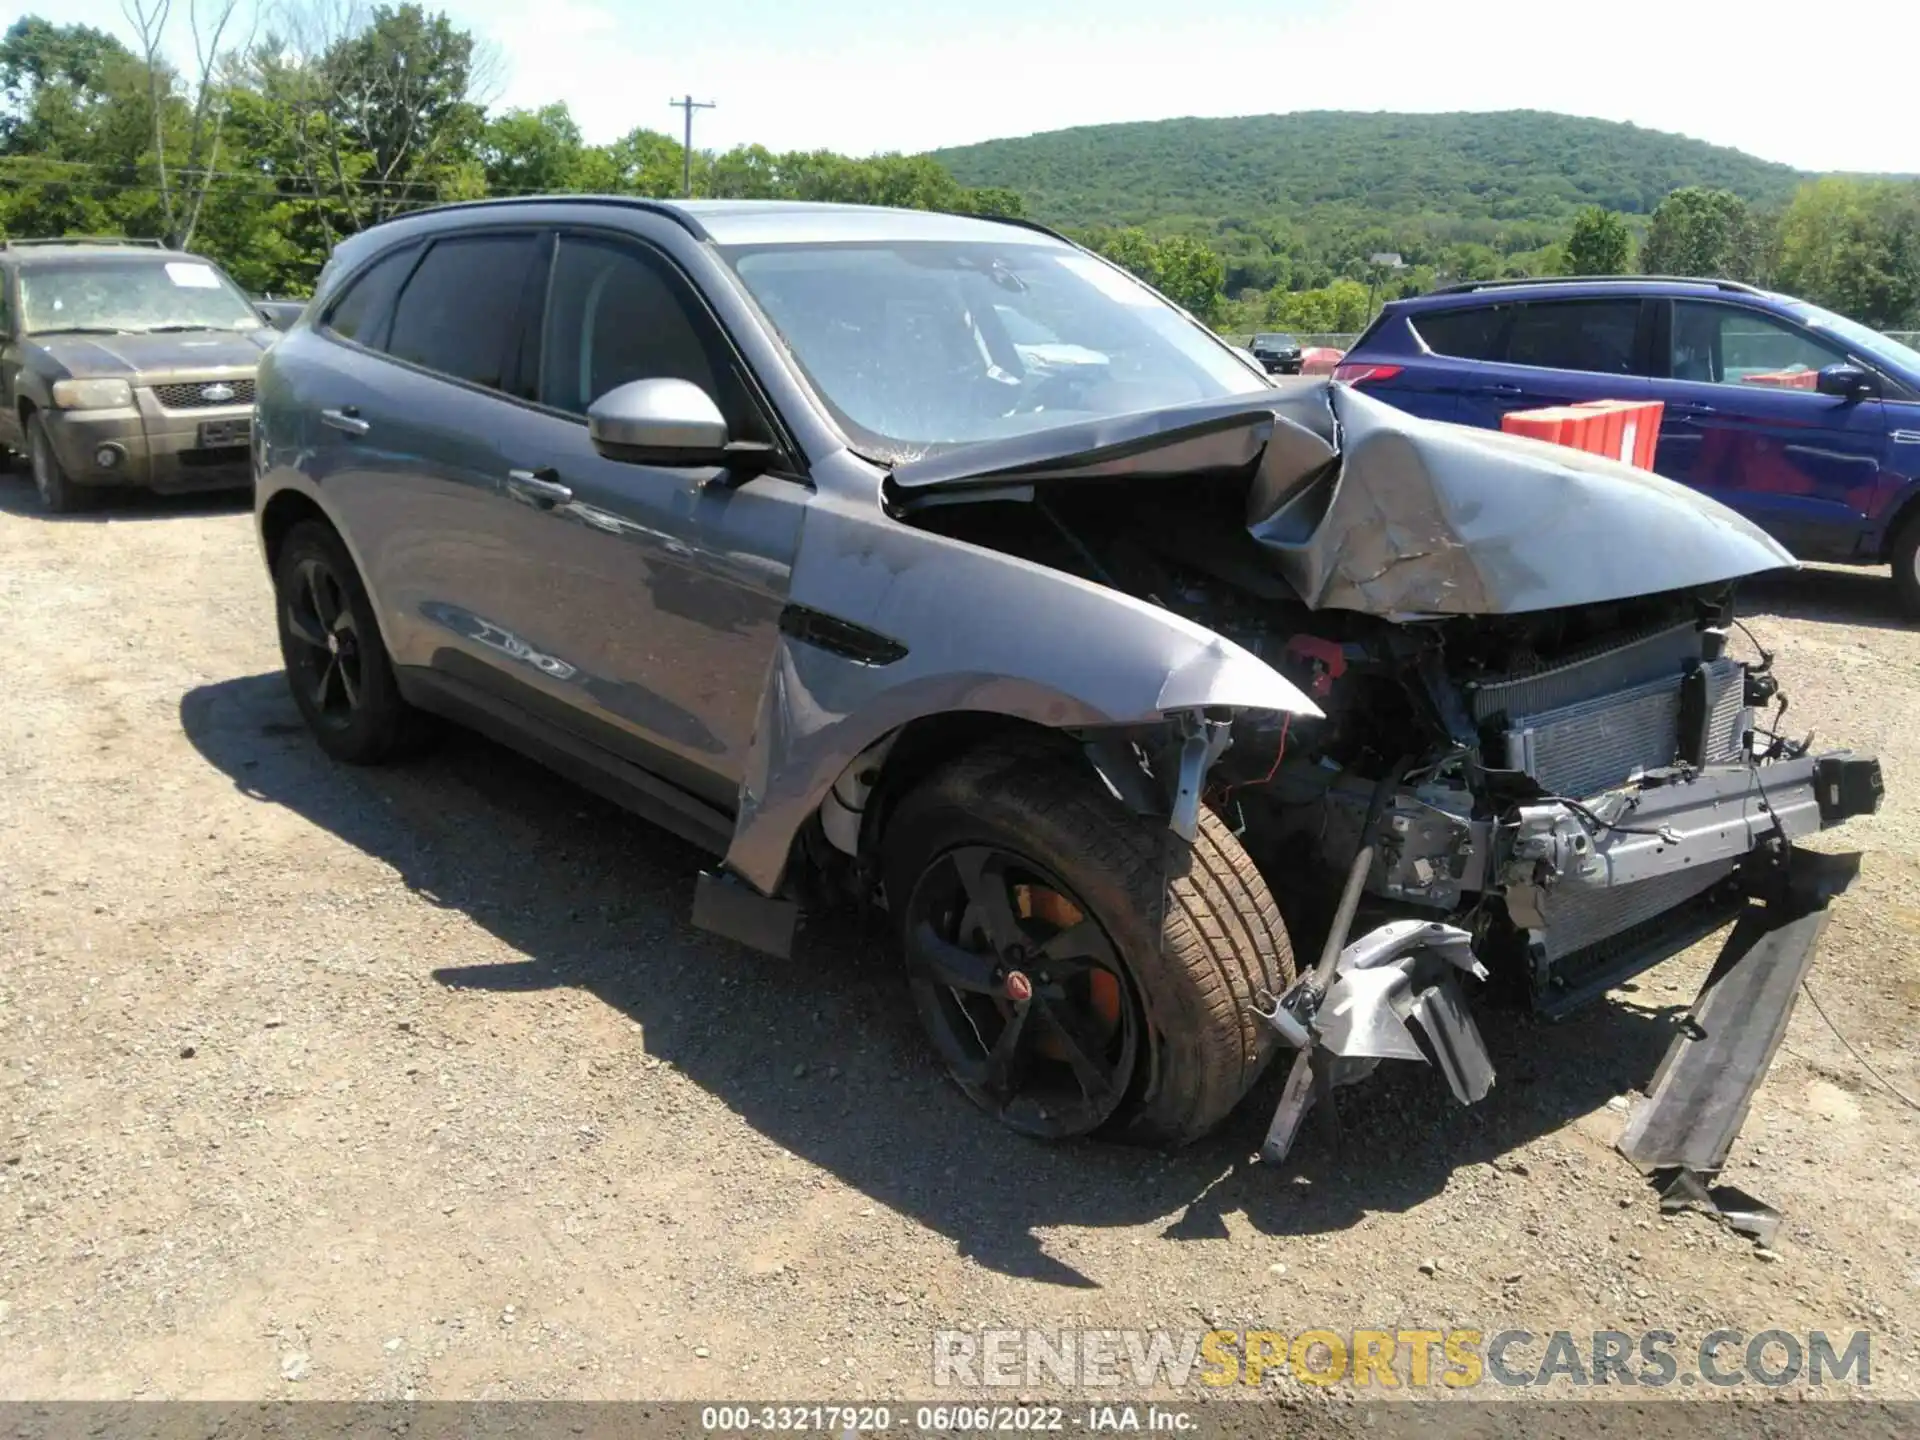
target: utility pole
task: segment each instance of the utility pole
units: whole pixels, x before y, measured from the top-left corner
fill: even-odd
[[[692,194],[691,181],[691,164],[693,112],[697,109],[716,108],[716,102],[696,102],[690,94],[680,99],[669,100],[670,107],[683,109],[684,118],[683,167],[683,196],[690,198]]]

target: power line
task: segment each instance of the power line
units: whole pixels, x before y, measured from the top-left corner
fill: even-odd
[[[124,171],[135,167],[108,162],[68,160],[28,155],[0,155],[0,163],[57,166],[70,169],[76,168],[97,171]],[[173,175],[217,179],[258,179],[272,182],[283,178],[271,172],[258,170],[222,170],[199,166],[169,166]],[[437,189],[441,182],[416,180],[394,180],[368,177],[355,179],[347,183],[360,187],[412,189],[422,188]]]
[[[273,186],[306,181],[307,176],[258,170],[217,170],[204,167],[168,166],[172,176],[262,182]],[[394,180],[369,177],[345,179],[335,190],[321,193],[338,194],[350,190],[386,189],[431,191],[437,201],[447,182],[432,180]],[[0,164],[43,165],[121,174],[131,169],[148,168],[106,162],[63,160],[23,155],[0,155]],[[504,196],[591,193],[562,186],[498,186],[487,184],[487,196]],[[116,181],[69,181],[57,177],[13,176],[0,169],[0,182],[19,184],[31,183],[68,185],[89,184],[111,187]],[[135,188],[158,188],[155,182],[137,182]]]

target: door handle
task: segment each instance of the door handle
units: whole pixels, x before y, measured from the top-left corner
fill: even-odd
[[[1518,396],[1524,393],[1522,387],[1516,384],[1502,383],[1490,383],[1480,387],[1480,393],[1503,396]]]
[[[556,472],[549,470],[512,469],[507,474],[506,489],[517,498],[544,509],[572,501],[573,495],[571,488],[554,478]]]
[[[1670,410],[1678,416],[1689,419],[1710,417],[1719,413],[1716,408],[1710,405],[1683,402],[1671,405]]]
[[[351,405],[333,409],[324,409],[320,412],[322,423],[351,436],[363,436],[370,432],[370,424],[359,416],[358,407]]]

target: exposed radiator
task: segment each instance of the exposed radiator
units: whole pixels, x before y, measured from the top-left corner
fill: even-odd
[[[1678,679],[1687,663],[1701,658],[1702,644],[1700,631],[1693,623],[1683,623],[1622,643],[1617,642],[1530,672],[1472,686],[1468,691],[1474,720],[1482,724],[1502,714],[1512,717],[1536,715],[1657,679]]]
[[[1682,674],[1701,656],[1702,636],[1696,624],[1682,623],[1535,671],[1471,687],[1468,700],[1476,722],[1492,722],[1507,735],[1506,765],[1529,772],[1549,792],[1583,799],[1624,782],[1634,770],[1671,765],[1681,753]],[[1744,697],[1744,668],[1738,661],[1724,658],[1706,664],[1706,738],[1701,757],[1708,763],[1732,761],[1742,754],[1748,717]]]
[[[1541,937],[1550,963],[1628,930],[1681,905],[1733,873],[1736,863],[1729,861],[1684,869],[1627,885],[1601,889],[1561,886],[1549,892],[1542,912],[1547,922]]]
[[[1513,718],[1507,734],[1507,764],[1528,772],[1550,793],[1583,799],[1622,784],[1634,771],[1671,765],[1681,755],[1682,682],[1677,676],[1648,682],[1554,710]],[[1737,660],[1723,659],[1705,665],[1707,693],[1707,743],[1701,755],[1706,764],[1737,759],[1744,700],[1744,668]]]

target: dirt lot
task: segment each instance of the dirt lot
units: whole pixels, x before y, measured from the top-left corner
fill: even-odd
[[[1671,962],[1586,1016],[1546,1031],[1506,1016],[1486,1024],[1501,1078],[1484,1106],[1458,1110],[1429,1073],[1403,1066],[1342,1097],[1350,1139],[1338,1155],[1317,1141],[1283,1174],[1247,1164],[1273,1099],[1271,1082],[1222,1136],[1170,1160],[1099,1148],[1039,1149],[982,1119],[935,1074],[883,943],[848,926],[813,933],[791,963],[749,955],[686,924],[696,853],[482,741],[464,737],[412,767],[361,773],[329,765],[305,736],[279,677],[267,586],[246,514],[230,503],[138,501],[98,517],[49,522],[16,476],[0,491],[0,1395],[12,1397],[844,1397],[931,1394],[930,1335],[937,1326],[1469,1326],[1481,1329],[1872,1330],[1876,1393],[1920,1397],[1920,1117],[1886,1094],[1803,1002],[1726,1177],[1783,1208],[1789,1220],[1769,1254],[1699,1218],[1660,1219],[1652,1193],[1610,1148],[1624,1117],[1607,1102],[1645,1084],[1706,964],[1703,950]],[[1868,852],[1863,881],[1840,903],[1812,986],[1833,1020],[1882,1074],[1920,1098],[1920,631],[1896,621],[1884,578],[1816,570],[1765,587],[1755,628],[1781,651],[1795,726],[1885,757],[1890,803],[1843,834]]]

